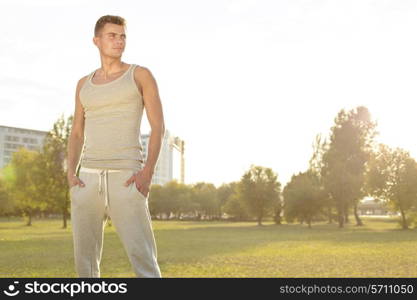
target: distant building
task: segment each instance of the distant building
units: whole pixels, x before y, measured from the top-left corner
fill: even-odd
[[[0,168],[2,168],[10,162],[12,155],[12,153],[17,151],[21,147],[31,150],[36,150],[40,151],[47,133],[46,131],[43,131],[28,129],[14,127],[2,126],[0,124]]]
[[[158,184],[162,185],[174,179],[175,179],[179,182],[184,183],[184,179],[185,175],[184,168],[185,161],[184,156],[184,141],[179,139],[178,137],[172,136],[170,132],[166,129],[164,138],[161,147],[161,149],[155,169],[154,175],[152,180],[152,184]],[[146,161],[150,134],[141,134],[141,142],[145,161]]]
[[[152,180],[152,184],[163,184],[174,179],[180,182],[184,183],[184,141],[179,139],[178,137],[172,136],[170,132],[166,129],[158,160],[155,169],[154,175]],[[48,132],[44,131],[4,126],[0,126],[0,168],[2,168],[10,162],[13,152],[16,152],[21,147],[31,150],[36,150],[40,151],[43,145],[46,136]],[[148,145],[150,134],[141,134],[140,141],[142,146],[145,162],[147,158]]]
[[[371,199],[369,200],[365,200],[360,202],[357,207],[359,216],[360,215],[388,215],[389,211],[385,203],[381,201],[376,201],[375,199]]]

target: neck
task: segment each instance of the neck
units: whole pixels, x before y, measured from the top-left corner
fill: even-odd
[[[110,59],[102,59],[101,63],[101,67],[99,70],[102,75],[106,80],[108,78],[106,77],[111,77],[111,75],[119,73],[123,70],[126,63],[123,62],[119,59],[115,60],[115,59],[108,60]]]

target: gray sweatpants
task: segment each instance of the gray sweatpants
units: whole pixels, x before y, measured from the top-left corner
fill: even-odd
[[[109,215],[123,245],[135,273],[137,277],[162,277],[157,261],[157,252],[148,205],[148,199],[136,187],[134,182],[127,186],[123,184],[134,174],[135,170],[117,170],[95,169],[80,167],[79,178],[85,183],[84,187],[77,185],[70,188],[71,206],[71,221],[73,233],[75,267],[79,277],[100,277],[100,263],[102,254],[104,227]]]

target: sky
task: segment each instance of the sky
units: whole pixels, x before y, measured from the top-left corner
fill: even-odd
[[[0,4],[0,24],[2,35],[0,42],[0,125],[20,127],[47,131],[62,114],[66,117],[74,113],[75,88],[79,79],[100,67],[99,51],[92,42],[94,26],[98,18],[107,14],[123,16],[127,22],[127,45],[121,61],[146,66],[156,78],[162,103],[166,129],[185,141],[185,183],[204,181],[219,184],[239,180],[252,164],[272,168],[282,185],[288,182],[293,174],[306,170],[312,153],[312,144],[317,133],[328,134],[338,111],[365,105],[378,125],[378,141],[407,150],[416,158],[417,148],[415,137],[416,119],[417,39],[417,2],[401,0],[309,0],[272,0],[150,1],[2,0]],[[148,133],[150,129],[145,113],[140,132]]]

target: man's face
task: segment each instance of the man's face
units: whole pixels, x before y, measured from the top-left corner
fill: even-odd
[[[125,31],[123,26],[109,23],[106,23],[103,28],[99,36],[93,38],[94,43],[99,49],[102,54],[103,55],[112,57],[116,58],[120,58],[125,48],[126,42],[126,36]]]

